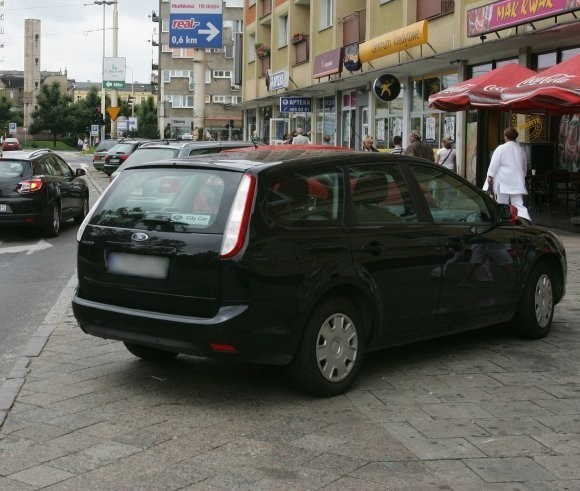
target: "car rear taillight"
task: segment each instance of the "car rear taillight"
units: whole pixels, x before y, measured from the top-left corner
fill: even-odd
[[[236,255],[244,245],[248,228],[256,184],[256,180],[254,176],[245,173],[242,179],[236,193],[225,229],[220,252],[220,259],[227,259]]]
[[[22,194],[30,193],[38,191],[42,188],[42,179],[31,179],[29,180],[22,181],[18,183],[17,191]]]

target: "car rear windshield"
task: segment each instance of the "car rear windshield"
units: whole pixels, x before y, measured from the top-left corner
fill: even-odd
[[[118,144],[118,141],[110,140],[102,140],[97,146],[95,150],[95,152],[100,152],[107,151],[114,146]]]
[[[0,160],[0,178],[12,178],[23,177],[30,174],[30,163],[26,161]]]
[[[159,168],[129,169],[119,175],[101,201],[90,221],[94,225],[124,228],[188,233],[192,232],[215,233],[222,233],[224,228],[235,193],[242,176],[242,173],[210,169]]]
[[[114,153],[128,153],[132,152],[136,145],[133,143],[120,143],[112,147],[109,151],[109,153],[113,154]]]
[[[138,149],[132,153],[130,157],[126,160],[127,165],[129,164],[149,162],[171,158],[175,156],[179,153],[179,149],[169,148],[141,148],[143,149]]]

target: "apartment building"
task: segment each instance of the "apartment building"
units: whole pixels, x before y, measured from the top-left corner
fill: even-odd
[[[153,78],[157,85],[159,126],[161,134],[170,137],[180,137],[185,135],[203,139],[210,137],[215,140],[240,139],[242,134],[242,118],[240,89],[233,79],[234,45],[234,34],[242,31],[243,4],[241,0],[227,0],[223,2],[222,47],[209,49],[177,48],[170,47],[169,38],[169,23],[171,4],[166,0],[159,0],[159,14],[154,13],[152,20],[160,25],[154,32],[153,45],[157,46],[158,61],[152,60]]]
[[[444,136],[453,138],[459,157],[459,173],[474,182],[479,182],[487,167],[491,152],[500,141],[502,130],[516,117],[518,126],[524,128],[519,140],[529,143],[555,142],[562,119],[543,115],[515,116],[505,112],[482,110],[446,113],[429,107],[427,101],[432,94],[507,63],[516,63],[540,71],[580,52],[580,22],[576,15],[580,2],[529,2],[454,0],[245,0],[242,94],[243,100],[245,137],[253,133],[278,143],[284,132],[299,126],[310,132],[311,140],[319,144],[327,134],[333,143],[360,150],[363,135],[370,134],[381,149],[389,149],[394,135],[402,135],[405,146],[409,131],[416,130],[436,149]]]

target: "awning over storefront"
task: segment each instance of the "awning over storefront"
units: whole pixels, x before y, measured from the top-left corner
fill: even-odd
[[[504,105],[515,112],[547,112],[551,114],[569,114],[580,113],[580,55],[577,55],[563,62],[523,80],[504,91],[501,96]]]
[[[514,63],[505,65],[478,76],[455,85],[430,96],[428,101],[429,107],[451,112],[473,109],[508,109],[502,102],[501,95],[508,87],[513,86],[519,82],[535,75],[534,71]]]

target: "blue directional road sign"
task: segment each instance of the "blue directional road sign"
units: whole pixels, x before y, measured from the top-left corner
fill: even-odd
[[[173,48],[222,48],[222,43],[223,18],[222,14],[213,14],[190,12],[173,13],[173,10],[170,14],[169,45]]]

